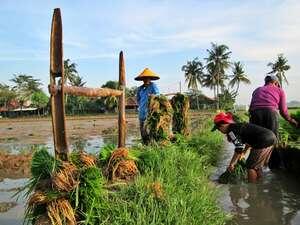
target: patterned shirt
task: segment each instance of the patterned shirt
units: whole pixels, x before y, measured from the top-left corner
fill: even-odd
[[[137,99],[139,116],[139,120],[144,121],[145,121],[147,116],[148,110],[148,101],[149,95],[159,95],[159,91],[155,83],[150,82],[150,84],[146,86],[147,85],[143,85],[138,88],[137,93]]]

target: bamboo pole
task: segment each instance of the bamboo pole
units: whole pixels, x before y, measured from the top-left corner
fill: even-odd
[[[125,78],[125,67],[123,54],[122,50],[119,55],[119,88],[122,92],[122,93],[119,97],[119,111],[118,130],[118,147],[125,147],[126,126],[125,107],[125,89],[126,85]]]
[[[56,158],[63,160],[68,160],[68,146],[66,136],[65,116],[64,97],[64,88],[62,87],[57,94],[51,96],[51,111],[54,143],[55,153]],[[50,85],[56,85],[56,78],[60,77],[60,83],[64,83],[63,49],[62,36],[62,26],[61,13],[59,8],[55,8],[53,13],[51,30],[50,45]]]
[[[114,89],[106,88],[90,88],[84,87],[70,86],[64,85],[63,88],[64,89],[64,93],[72,95],[80,96],[93,97],[98,97],[117,96],[121,96],[123,91]],[[62,87],[61,85],[49,85],[49,92],[54,95],[60,91]]]

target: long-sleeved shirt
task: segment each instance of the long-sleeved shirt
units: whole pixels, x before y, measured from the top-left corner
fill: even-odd
[[[271,84],[266,85],[258,88],[253,92],[250,107],[250,111],[258,109],[270,109],[275,111],[279,110],[280,114],[287,120],[289,121],[291,119],[288,113],[288,111],[286,101],[286,97],[284,91],[279,87],[275,86]]]
[[[147,85],[143,85],[138,88],[137,93],[137,99],[139,116],[139,120],[144,121],[145,121],[147,116],[148,110],[148,101],[149,95],[153,94],[154,95],[158,95],[159,93],[159,91],[155,83],[150,82],[150,84],[146,86]]]

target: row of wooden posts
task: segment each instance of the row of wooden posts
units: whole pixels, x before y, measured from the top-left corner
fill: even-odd
[[[125,111],[125,88],[126,84],[125,79],[125,68],[123,52],[121,51],[119,55],[119,89],[99,88],[91,88],[70,86],[64,85],[64,75],[63,52],[63,35],[61,13],[60,9],[56,8],[53,13],[50,43],[50,79],[49,92],[51,96],[51,109],[53,133],[55,154],[56,158],[67,161],[69,157],[69,149],[67,140],[66,125],[64,99],[64,94],[91,97],[98,97],[117,96],[119,99],[118,131],[118,147],[125,147],[125,134],[126,130]]]

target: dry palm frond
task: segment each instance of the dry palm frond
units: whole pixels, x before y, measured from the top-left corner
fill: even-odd
[[[44,204],[48,202],[48,198],[47,198],[46,194],[40,191],[37,191],[31,195],[28,201],[28,206],[30,207],[34,205]]]
[[[67,162],[63,162],[63,163],[60,169],[52,176],[52,180],[53,188],[58,190],[61,191],[66,191],[68,192],[74,189],[78,184],[78,172],[77,168],[73,165]]]
[[[71,225],[75,225],[76,223],[75,215],[74,210],[70,204],[69,201],[63,198],[49,202],[47,206],[47,212],[48,216],[51,221],[52,225],[65,225],[63,224]]]

